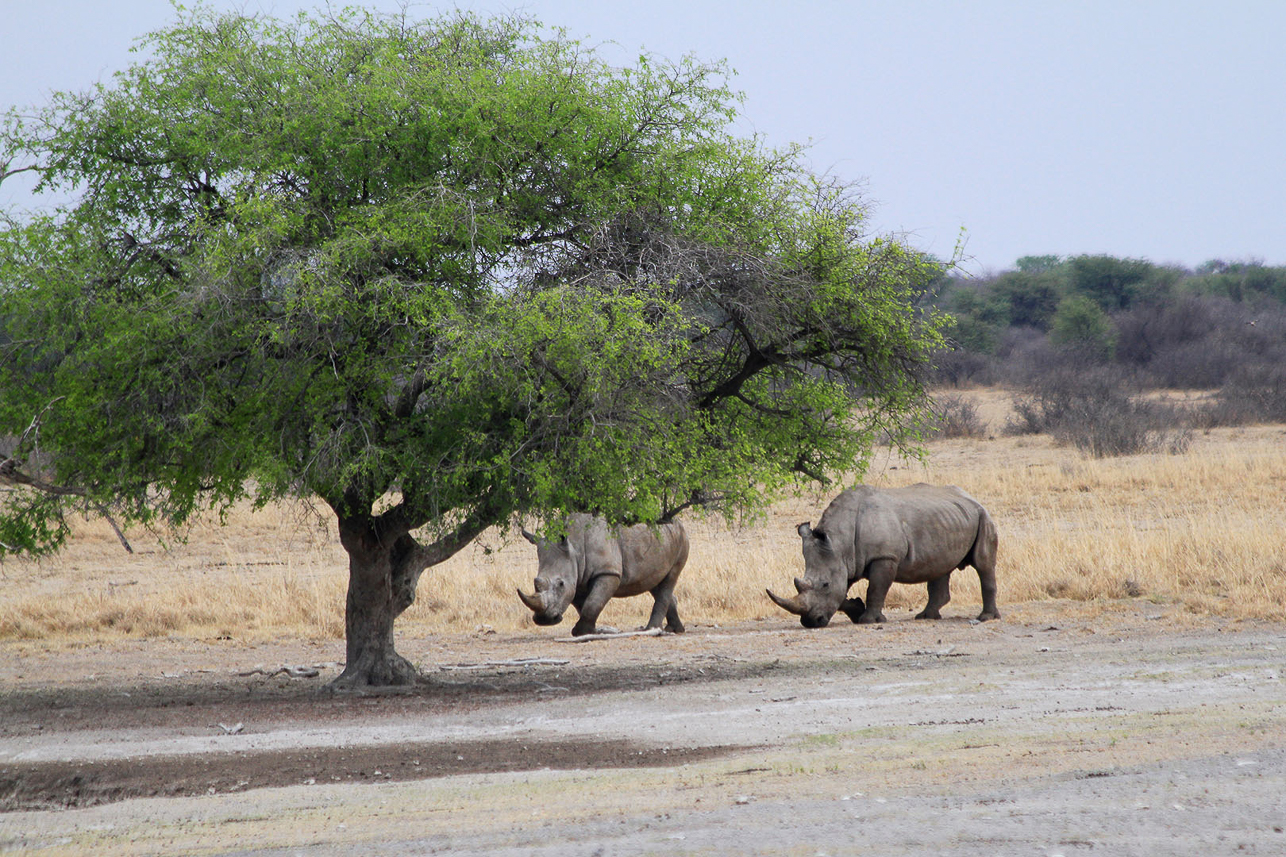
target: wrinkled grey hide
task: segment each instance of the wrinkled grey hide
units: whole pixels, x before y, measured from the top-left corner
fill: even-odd
[[[678,633],[685,631],[678,615],[674,589],[688,556],[689,544],[682,524],[675,522],[654,526],[640,525],[611,529],[604,519],[584,514],[570,515],[565,538],[557,541],[541,539],[523,530],[524,537],[537,546],[539,566],[533,596],[518,591],[523,603],[533,611],[537,625],[557,625],[569,605],[575,606],[580,616],[571,633],[575,636],[596,633],[596,620],[609,599],[651,593],[655,601],[646,629],[660,628],[664,619],[667,631]]]
[[[891,583],[927,584],[928,604],[916,619],[940,619],[940,610],[950,599],[949,582],[952,571],[973,565],[979,576],[984,607],[977,620],[997,619],[995,568],[998,536],[993,521],[983,506],[959,487],[919,484],[901,488],[881,489],[864,486],[842,492],[826,509],[815,530],[806,523],[798,525],[805,565],[805,577],[795,579],[796,597],[782,598],[768,590],[769,597],[781,607],[799,616],[805,628],[825,627],[837,610],[843,610],[853,621],[864,624],[886,621],[882,610]],[[846,598],[849,587],[863,577],[868,580],[866,604],[859,598]]]

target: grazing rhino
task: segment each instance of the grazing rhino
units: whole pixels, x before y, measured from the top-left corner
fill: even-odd
[[[575,513],[568,518],[565,538],[557,541],[541,539],[523,529],[523,536],[537,547],[539,564],[533,595],[517,591],[523,603],[533,611],[537,625],[558,625],[568,605],[575,605],[580,617],[571,631],[574,637],[596,633],[596,620],[610,598],[635,596],[650,591],[655,601],[646,629],[660,628],[664,618],[668,632],[682,633],[685,629],[678,615],[674,587],[688,557],[689,543],[682,524],[675,522],[653,526],[634,525],[612,532],[604,518]]]
[[[940,610],[950,599],[949,582],[952,571],[972,565],[979,574],[983,604],[978,621],[997,619],[995,568],[998,534],[986,509],[963,490],[954,486],[936,486],[923,483],[901,488],[881,489],[864,486],[842,492],[825,510],[816,530],[804,523],[798,526],[805,563],[805,578],[794,578],[798,595],[786,599],[767,590],[774,603],[799,616],[802,624],[808,628],[825,627],[837,610],[842,610],[856,623],[884,622],[883,607],[891,583],[927,583],[928,604],[916,619],[940,619]],[[862,577],[868,580],[866,605],[860,598],[846,598],[849,587]]]

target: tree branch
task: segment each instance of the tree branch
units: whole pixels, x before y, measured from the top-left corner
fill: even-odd
[[[121,544],[128,553],[134,552],[123,532],[104,505],[88,498],[88,493],[81,489],[55,485],[24,473],[17,469],[18,463],[14,458],[7,458],[0,462],[0,479],[11,484],[26,486],[57,496],[74,496],[86,498],[95,510],[99,512],[113,530]]]
[[[703,491],[693,491],[686,501],[676,506],[665,509],[655,523],[662,524],[669,523],[681,512],[689,508],[710,506],[721,502],[724,498],[720,495],[709,494]]]
[[[100,513],[113,530],[121,544],[128,553],[134,553],[132,548],[121,529],[103,504],[88,497],[88,493],[82,489],[56,485],[29,475],[18,469],[21,462],[16,456],[22,450],[30,436],[38,432],[42,417],[55,404],[65,397],[60,396],[49,402],[33,419],[31,423],[19,438],[13,455],[0,461],[0,480],[10,484],[29,487],[56,496],[64,497],[69,496],[83,497]]]
[[[7,161],[0,163],[0,183],[10,177],[24,172],[39,171],[40,167],[36,165],[21,167],[10,169]]]

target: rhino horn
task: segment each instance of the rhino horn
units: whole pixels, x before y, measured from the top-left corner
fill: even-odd
[[[543,600],[538,594],[527,595],[520,588],[517,590],[520,598],[525,605],[534,612],[539,613],[544,611],[545,607]]]
[[[538,540],[536,536],[524,528],[520,528],[521,536],[529,542],[534,545],[538,544]]]
[[[805,609],[799,600],[798,596],[789,599],[778,596],[769,589],[765,589],[771,600],[780,607],[795,615],[802,615]]]
[[[795,577],[793,582],[797,590],[801,594],[812,589],[814,585],[806,580],[799,577]]]

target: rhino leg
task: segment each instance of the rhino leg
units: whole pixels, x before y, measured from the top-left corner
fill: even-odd
[[[620,583],[620,575],[610,574],[597,575],[590,583],[588,590],[578,608],[579,618],[572,631],[572,636],[583,636],[597,632],[597,618],[610,599],[615,595]]]
[[[662,621],[665,621],[665,630],[675,633],[682,633],[686,630],[678,615],[677,606],[677,600],[674,595],[674,591],[681,566],[672,570],[661,583],[651,590],[654,600],[654,604],[647,624],[643,630],[649,630],[662,627]]]
[[[883,612],[884,601],[896,575],[896,562],[891,559],[879,559],[870,563],[867,568],[868,587],[866,593],[866,608],[857,621],[860,625],[886,622]]]
[[[675,633],[684,633],[686,629],[679,617],[677,609],[677,600],[671,595],[670,604],[666,614],[666,621],[665,630]]]
[[[915,619],[931,619],[936,620],[941,618],[940,609],[950,601],[950,573],[929,582],[927,586],[928,592],[928,602],[923,611],[916,615]]]
[[[993,568],[989,568],[985,574],[982,569],[978,569],[983,601],[983,611],[977,616],[978,621],[985,621],[993,619],[999,619],[1001,615],[996,605],[997,587]]]
[[[841,604],[839,610],[847,615],[852,622],[857,623],[862,615],[865,611],[865,604],[861,598],[846,598]]]
[[[994,562],[984,562],[980,566],[976,566],[979,576],[981,593],[983,601],[983,608],[976,620],[985,621],[1002,617],[996,605],[997,587],[995,575]]]
[[[995,571],[998,538],[995,526],[989,515],[983,510],[981,517],[978,536],[974,546],[967,560],[978,572],[983,603],[983,611],[977,616],[978,622],[1001,618],[996,603],[997,589]]]

